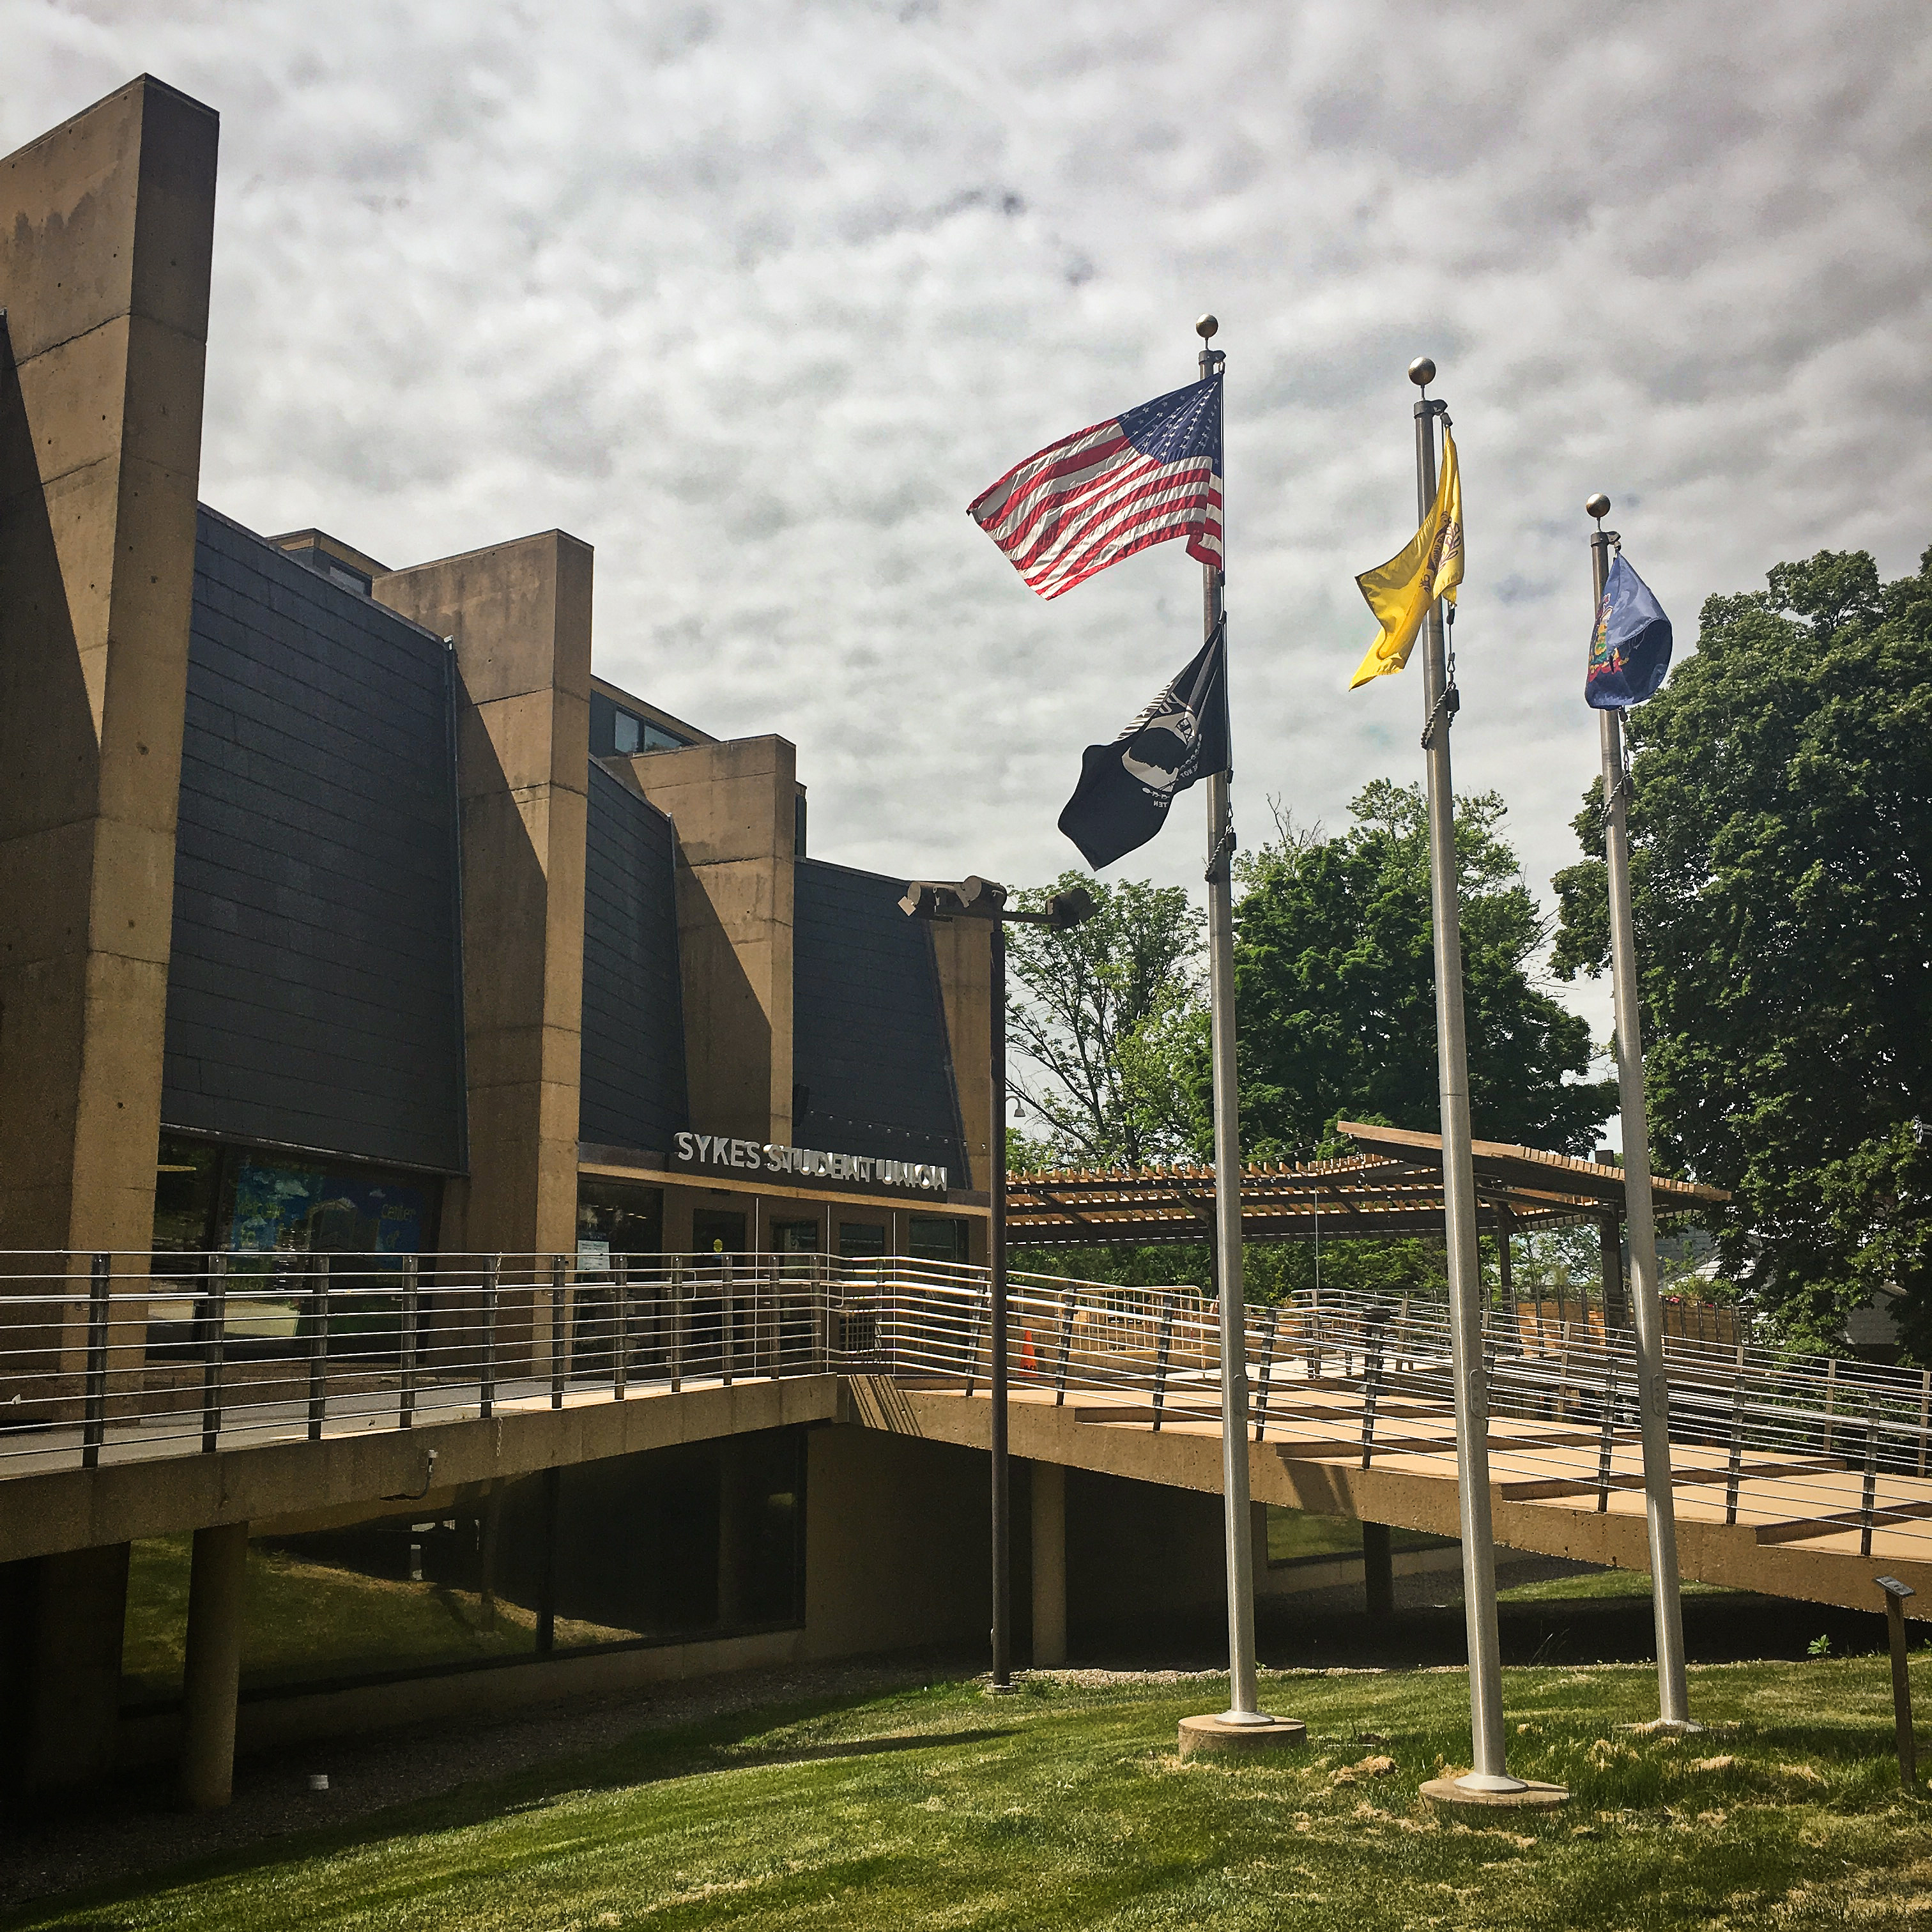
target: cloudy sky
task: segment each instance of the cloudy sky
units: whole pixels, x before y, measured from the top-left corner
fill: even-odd
[[[1926,426],[1932,22],[1922,0],[1419,5],[1282,0],[1178,11],[1155,0],[668,4],[306,5],[0,0],[0,149],[9,149],[145,69],[218,108],[223,134],[203,496],[263,532],[315,524],[397,565],[558,524],[596,546],[598,668],[720,735],[779,730],[798,744],[818,854],[891,872],[1046,878],[1076,859],[1054,827],[1088,741],[1108,737],[1193,650],[1199,573],[1171,544],[1042,605],[964,514],[982,488],[1042,442],[1192,379],[1197,313],[1216,310],[1228,359],[1228,558],[1238,819],[1250,841],[1266,831],[1269,796],[1333,826],[1367,779],[1419,777],[1418,676],[1344,688],[1372,629],[1352,582],[1414,527],[1409,358],[1433,355],[1462,451],[1468,531],[1458,783],[1501,789],[1534,884],[1574,855],[1567,824],[1596,754],[1579,686],[1590,614],[1582,499],[1598,488],[1688,649],[1706,595],[1760,585],[1769,564],[1824,547],[1867,547],[1896,575],[1932,540],[1932,440]],[[1198,884],[1198,794],[1130,869]]]

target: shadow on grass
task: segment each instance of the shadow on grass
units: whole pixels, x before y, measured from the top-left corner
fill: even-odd
[[[773,1731],[827,1718],[877,1700],[874,1692],[639,1732],[592,1753],[554,1761],[502,1778],[466,1784],[450,1792],[389,1807],[337,1825],[320,1824],[182,1863],[125,1873],[101,1883],[23,1902],[0,1914],[0,1928],[32,1924],[97,1901],[106,1905],[214,1876],[243,1875],[319,1853],[362,1850],[413,1836],[486,1824],[539,1809],[564,1795],[630,1790],[719,1774],[994,1742],[1019,1735],[1017,1727],[975,1727],[760,1748],[752,1741]],[[124,1921],[104,1918],[66,1922],[62,1932],[125,1932]]]

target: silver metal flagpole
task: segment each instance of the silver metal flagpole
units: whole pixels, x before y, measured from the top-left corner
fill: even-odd
[[[1530,1787],[1506,1774],[1487,1436],[1488,1413],[1483,1338],[1484,1295],[1479,1267],[1460,931],[1459,871],[1455,842],[1449,728],[1455,700],[1450,696],[1441,600],[1431,602],[1426,619],[1424,697],[1444,1188],[1462,1563],[1472,1711],[1473,1771],[1454,1783],[1468,1793],[1520,1793]],[[1448,406],[1425,395],[1436,368],[1426,356],[1411,363],[1409,376],[1426,393],[1415,405],[1418,522],[1427,520],[1437,492],[1435,422]]]
[[[1231,1696],[1222,1722],[1248,1726],[1274,1721],[1257,1709],[1240,1199],[1241,1178],[1232,943],[1231,860],[1234,843],[1228,774],[1222,771],[1207,778],[1208,892],[1216,1199],[1216,1257],[1221,1338],[1223,1465]],[[1223,568],[1203,565],[1204,635],[1212,637],[1222,619]],[[1204,342],[1198,361],[1201,378],[1208,380],[1224,357],[1206,346],[1219,327],[1215,316],[1204,314],[1196,326]]]
[[[1616,1031],[1640,1423],[1661,1720],[1672,1730],[1696,1730],[1688,1714],[1669,1426],[1669,1388],[1664,1348],[1628,860],[1628,802],[1620,710],[1599,710]],[[1594,611],[1600,609],[1616,534],[1601,527],[1611,502],[1599,492],[1585,506],[1598,526],[1591,538]]]

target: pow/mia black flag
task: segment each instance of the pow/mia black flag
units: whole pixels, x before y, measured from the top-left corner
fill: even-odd
[[[1094,869],[1100,869],[1152,839],[1165,821],[1172,797],[1203,777],[1227,771],[1229,762],[1223,626],[1219,624],[1199,653],[1111,744],[1086,748],[1080,782],[1058,823]]]

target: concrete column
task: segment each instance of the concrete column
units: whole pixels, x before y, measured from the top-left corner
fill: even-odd
[[[184,1724],[178,1786],[183,1802],[191,1809],[204,1810],[225,1806],[232,1796],[236,1712],[243,1634],[248,1524],[242,1522],[198,1530],[194,1534],[184,1685]]]
[[[535,1634],[536,1653],[546,1657],[554,1653],[562,1534],[561,1468],[554,1465],[542,1471],[541,1479],[542,1552]]]
[[[786,740],[769,736],[708,744],[603,762],[629,776],[644,796],[674,820],[678,844],[677,898],[689,1108],[695,1126],[760,1142],[792,1139],[796,751]]]
[[[943,1642],[987,1641],[990,1581],[989,1494],[985,1452],[854,1426],[832,1426],[807,1432],[806,1655],[814,1659]]]
[[[24,1627],[22,1755],[14,1771],[25,1789],[46,1790],[105,1776],[114,1766],[130,1547],[124,1543],[41,1557],[31,1566]]]
[[[574,1253],[575,1241],[592,580],[592,549],[563,532],[552,531],[376,578],[374,597],[453,641],[458,684],[458,777],[463,852],[464,1016],[470,1179],[448,1190],[442,1245],[482,1252]]]
[[[1033,1663],[1035,1668],[1054,1668],[1065,1664],[1067,1653],[1066,1625],[1066,1471],[1061,1465],[1035,1460],[1030,1466]]]
[[[748,1547],[751,1520],[743,1477],[743,1460],[736,1439],[726,1436],[718,1442],[717,1495],[718,1514],[716,1566],[717,1620],[721,1629],[733,1630],[746,1622],[746,1579],[752,1552]]]
[[[1365,1522],[1362,1525],[1366,1607],[1370,1618],[1386,1618],[1394,1613],[1394,1598],[1391,1531],[1387,1525]]]
[[[145,76],[5,159],[0,242],[0,1247],[142,1250],[151,1242],[196,521],[218,120],[208,108]]]

